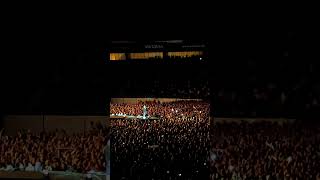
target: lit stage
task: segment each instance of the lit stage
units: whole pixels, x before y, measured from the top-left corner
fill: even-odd
[[[141,115],[135,116],[131,115],[127,115],[122,113],[115,114],[111,114],[110,117],[112,119],[136,119],[151,120],[155,120],[160,119],[156,117],[152,117],[148,115],[148,107],[145,105],[144,104],[142,110],[143,114]]]
[[[151,120],[157,120],[160,118],[156,117],[146,116],[145,117],[140,115],[136,116],[128,115],[119,115],[111,114],[110,117],[110,119],[136,119]]]

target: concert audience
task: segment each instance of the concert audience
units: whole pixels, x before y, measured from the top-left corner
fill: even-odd
[[[37,134],[27,131],[21,130],[14,136],[3,135],[3,129],[0,134],[0,170],[13,171],[13,170],[28,171],[35,171],[40,172],[44,170],[51,171],[68,171],[85,173],[91,170],[98,172],[105,172],[105,158],[103,148],[106,143],[106,131],[100,128],[100,129],[93,130],[84,134],[82,133],[70,135],[63,130],[54,132],[44,132]]]
[[[148,108],[148,114],[152,117],[157,116],[157,120],[146,119],[146,120],[134,118],[132,119],[122,119],[120,118],[111,120],[112,154],[111,161],[112,179],[169,179],[173,180],[178,179],[209,179],[208,159],[210,147],[209,144],[210,140],[209,127],[209,104],[203,102],[187,101],[166,103],[155,102],[131,104],[111,104],[111,112],[115,114],[142,115],[142,105],[146,104]]]
[[[211,179],[294,179],[316,179],[320,171],[320,127],[314,127],[306,126],[296,123],[283,123],[283,124],[268,122],[255,122],[251,123],[245,122],[239,123],[215,123],[214,129],[211,133],[212,141],[212,149],[210,153],[210,161]]]
[[[308,80],[298,80],[287,85],[281,82],[264,82],[260,84],[251,82],[244,77],[243,79],[239,78],[235,80],[222,83],[213,83],[210,85],[209,80],[191,80],[184,81],[171,79],[169,80],[158,80],[141,84],[137,82],[124,83],[124,88],[116,93],[121,97],[122,94],[129,94],[134,97],[166,97],[170,98],[174,97],[181,98],[195,98],[210,99],[212,104],[216,105],[214,112],[216,116],[243,117],[295,117],[300,116],[302,117],[316,115],[320,110],[320,82],[305,82]]]
[[[171,70],[167,73],[155,72],[154,78],[139,78],[143,75],[135,76],[122,81],[113,80],[117,83],[117,87],[112,93],[114,97],[123,97],[127,96],[134,97],[193,98],[200,98],[210,100],[215,107],[214,116],[245,117],[309,117],[316,116],[320,117],[320,93],[319,68],[316,64],[309,62],[299,63],[295,64],[289,60],[281,61],[269,60],[271,61],[248,60],[236,61],[231,67],[229,62],[217,62],[217,68],[211,71],[202,69],[205,67],[190,69],[190,67],[186,68],[185,72],[176,72]]]

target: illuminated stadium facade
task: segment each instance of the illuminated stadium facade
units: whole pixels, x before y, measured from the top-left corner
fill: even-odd
[[[196,41],[174,40],[169,40],[167,41],[114,41],[110,42],[109,46],[107,49],[107,59],[112,61],[131,60],[156,60],[177,59],[186,59],[205,60],[207,56],[207,42],[201,41]]]

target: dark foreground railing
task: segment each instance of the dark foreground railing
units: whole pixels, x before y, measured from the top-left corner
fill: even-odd
[[[37,172],[33,172],[17,171],[0,171],[0,179],[13,179],[17,180],[20,179],[37,180],[41,180],[45,179],[44,175],[41,173]]]
[[[70,172],[56,171],[49,171],[48,177],[43,174],[39,172],[34,172],[14,171],[0,171],[0,179],[20,180],[26,179],[31,180],[84,180],[88,177],[90,177],[94,180],[103,180],[107,179],[105,173],[101,173],[97,172],[97,173],[86,174]]]

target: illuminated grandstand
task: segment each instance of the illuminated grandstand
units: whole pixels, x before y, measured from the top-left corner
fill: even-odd
[[[202,41],[195,41],[173,40],[168,41],[139,41],[141,42],[133,41],[112,41],[107,49],[107,59],[111,61],[137,60],[158,60],[179,59],[187,59],[202,60],[206,59],[207,53],[207,43]]]

